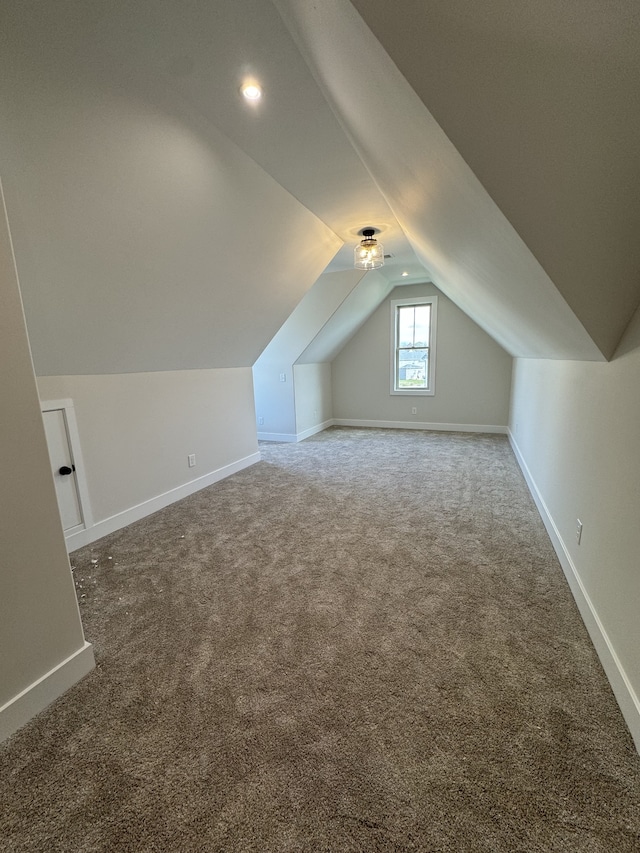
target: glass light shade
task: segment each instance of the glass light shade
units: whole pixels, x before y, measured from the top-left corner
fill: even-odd
[[[261,99],[262,92],[259,86],[255,84],[251,83],[247,83],[241,87],[241,91],[243,95],[247,100],[254,101]]]
[[[384,249],[382,244],[372,237],[365,237],[356,247],[354,253],[354,265],[356,269],[370,270],[379,268],[384,265]]]

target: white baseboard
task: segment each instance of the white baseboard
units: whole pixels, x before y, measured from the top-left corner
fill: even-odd
[[[111,533],[145,517],[173,503],[186,497],[260,461],[260,452],[250,455],[157,496],[108,518],[96,523],[91,527],[71,534],[66,538],[67,548],[69,552],[91,543]]]
[[[509,430],[509,439],[514,453],[545,526],[583,620],[638,751],[640,754],[640,701],[618,657],[614,647],[585,588],[578,571],[515,440],[513,435]]]
[[[482,433],[488,433],[507,434],[508,430],[507,426],[468,424],[436,423],[369,420],[334,418],[333,424],[337,426],[347,426],[363,428],[403,429]]]
[[[334,425],[334,418],[326,421],[309,428],[301,432],[297,433],[297,441],[301,441],[312,436],[321,432]]]
[[[92,645],[85,642],[83,647],[38,679],[0,708],[0,742],[6,739],[70,688],[93,669],[95,665]]]
[[[335,421],[332,418],[298,433],[274,433],[258,432],[258,440],[267,441],[280,442],[297,443],[318,433],[334,425]]]
[[[298,441],[296,433],[276,433],[258,432],[257,435],[259,441],[285,442],[294,443]]]

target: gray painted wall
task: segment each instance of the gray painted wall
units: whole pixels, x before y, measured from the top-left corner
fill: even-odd
[[[73,398],[94,521],[97,524],[258,452],[254,422],[253,389],[250,367],[230,369],[137,373],[91,376],[39,377],[38,386],[41,400]],[[195,453],[196,466],[188,468],[187,456]]]
[[[640,599],[640,338],[640,314],[638,310],[611,363],[604,364],[517,359],[514,363],[513,386],[510,426],[516,444],[569,560],[578,582],[591,603],[586,623],[596,631],[595,641],[598,648],[598,632],[604,631],[606,655],[614,664],[606,670],[640,749],[640,619],[637,612]],[[577,518],[584,523],[579,546],[575,535]]]
[[[498,426],[506,426],[508,419],[512,359],[496,342],[430,283],[396,288],[348,343],[332,363],[333,407],[334,418],[352,420]],[[438,294],[437,346],[435,396],[394,396],[390,394],[390,299]],[[416,416],[411,413],[412,406],[418,410]]]
[[[333,416],[332,401],[331,363],[320,363],[318,364],[308,364],[294,365],[296,428],[297,434],[302,434],[332,420]]]
[[[3,472],[0,493],[0,540],[2,544],[0,567],[0,737],[11,732],[16,719],[5,705],[85,646],[72,577],[65,546],[48,456],[45,436],[9,236],[0,192],[0,389],[2,412],[0,419],[0,468]]]

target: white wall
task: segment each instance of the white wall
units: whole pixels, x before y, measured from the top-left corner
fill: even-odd
[[[298,435],[306,435],[331,421],[333,417],[332,400],[331,366],[328,362],[318,364],[300,364],[294,366],[296,429]]]
[[[118,58],[95,56],[76,30],[92,14],[88,6],[83,15],[62,3],[31,20],[29,4],[7,12],[0,53],[0,164],[37,375],[68,375],[250,366],[343,242],[212,124],[204,120],[168,85],[148,74],[148,87],[124,75]],[[43,16],[55,19],[55,38],[41,31]]]
[[[110,375],[38,377],[38,386],[41,400],[72,398],[74,405],[95,526],[92,539],[133,521],[130,510],[138,506],[137,518],[160,507],[162,495],[168,503],[229,473],[258,460],[251,368],[230,369],[158,372]],[[196,467],[188,468],[188,454],[196,454]],[[75,547],[87,537],[77,537],[71,543]]]
[[[537,495],[584,617],[637,744],[640,749],[640,614],[640,310],[628,329],[613,360],[607,364],[534,360],[515,360],[510,425],[516,447]],[[578,517],[584,523],[580,546],[576,543],[575,530]]]
[[[291,361],[273,361],[264,358],[253,367],[253,376],[255,399],[255,408],[259,438],[278,440],[293,440],[296,433],[295,412],[295,401],[293,379],[293,366]]]
[[[253,366],[256,413],[260,438],[266,439],[295,441],[301,430],[297,423],[295,376],[293,365],[314,339],[318,337],[331,319],[337,315],[364,277],[364,272],[351,269],[322,275],[305,295],[271,340]],[[319,408],[312,404],[310,411]]]
[[[0,468],[2,475],[0,494],[0,540],[3,544],[0,568],[0,741],[72,684],[93,666],[91,647],[85,643],[51,475],[44,431],[8,231],[0,192],[0,396],[2,403],[0,419]]]
[[[432,284],[397,287],[341,351],[332,364],[333,402],[333,417],[340,421],[360,421],[423,425],[459,425],[489,427],[507,427],[512,358]],[[424,296],[438,294],[436,374],[434,396],[396,396],[390,394],[390,299],[399,297]],[[416,415],[411,414],[412,406],[418,410]]]

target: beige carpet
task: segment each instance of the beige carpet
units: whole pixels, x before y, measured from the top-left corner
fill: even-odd
[[[263,462],[72,555],[85,630],[99,661],[96,671],[0,748],[0,851],[378,851],[636,853],[640,850],[640,763],[505,437],[400,431],[332,429],[298,445],[262,445]]]

